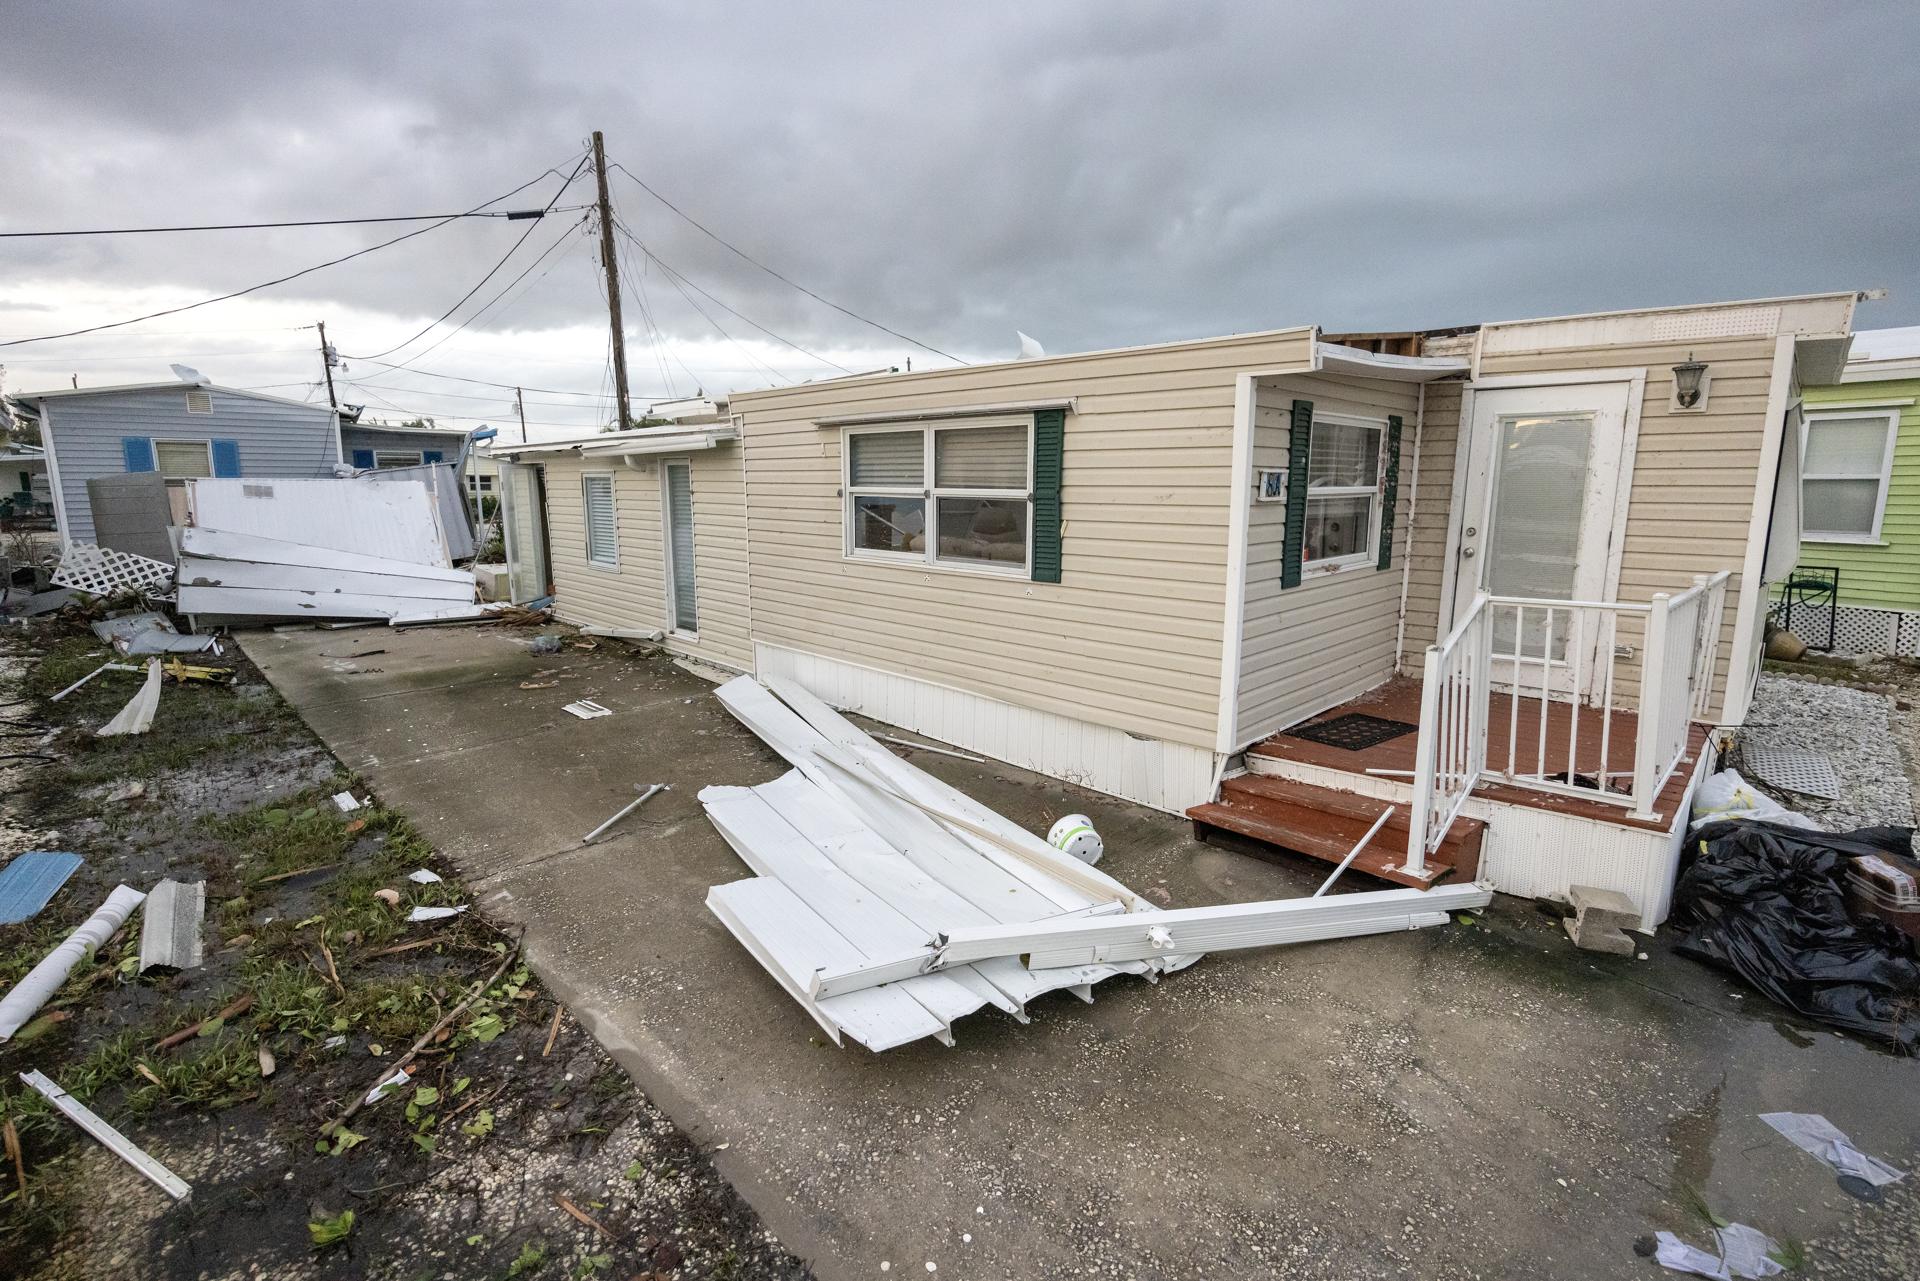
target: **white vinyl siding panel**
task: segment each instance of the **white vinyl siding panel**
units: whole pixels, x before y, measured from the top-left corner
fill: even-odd
[[[753,555],[752,578],[756,637],[760,640],[1151,738],[1211,749],[1218,709],[1236,373],[1305,362],[1308,330],[926,373],[859,378],[735,395],[732,408],[744,417]],[[816,419],[1058,399],[1077,400],[1064,422],[1061,584],[1036,583],[1011,575],[913,568],[844,557],[840,430],[819,428]]]
[[[699,620],[698,637],[673,635],[666,600],[663,482],[658,460],[616,470],[615,519],[619,542],[619,566],[612,570],[587,564],[581,476],[588,471],[605,472],[607,463],[559,455],[545,462],[550,548],[558,616],[569,623],[668,633],[664,644],[670,652],[745,671],[752,668],[746,564],[746,523],[740,450],[732,444],[690,454],[694,534],[694,563]]]
[[[1379,684],[1393,674],[1403,565],[1406,552],[1418,386],[1325,373],[1259,380],[1255,389],[1254,469],[1288,466],[1291,405],[1297,398],[1313,402],[1315,415],[1384,422],[1390,414],[1402,418],[1402,455],[1391,568],[1377,569],[1377,542],[1370,542],[1362,565],[1318,574],[1307,572],[1298,588],[1280,587],[1286,514],[1285,502],[1251,504],[1236,746],[1254,741]],[[1319,461],[1349,479],[1375,475],[1373,458],[1354,453],[1354,433],[1328,433],[1328,444],[1345,439],[1347,447],[1337,460],[1325,449]]]

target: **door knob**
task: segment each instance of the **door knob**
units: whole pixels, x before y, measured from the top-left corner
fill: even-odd
[[[1476,553],[1476,549],[1470,546],[1462,549],[1461,555],[1465,558],[1472,558]]]

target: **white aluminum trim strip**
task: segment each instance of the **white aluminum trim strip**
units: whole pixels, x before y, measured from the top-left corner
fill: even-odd
[[[176,577],[181,586],[221,587],[387,596],[473,604],[476,590],[471,574],[459,579],[428,579],[383,573],[246,561],[220,561],[182,555]]]
[[[191,1187],[163,1164],[127,1139],[122,1133],[73,1097],[38,1069],[20,1073],[20,1079],[43,1096],[59,1111],[177,1201],[183,1201],[191,1197]]]
[[[847,415],[815,419],[815,425],[824,429],[871,424],[902,423],[1009,414],[1021,414],[1050,409],[1062,409],[1072,412],[1076,406],[1075,397],[933,409],[901,410],[869,414]]]
[[[106,737],[146,733],[151,727],[156,713],[161,691],[162,674],[159,658],[149,659],[145,681],[140,689],[119,712],[96,732],[96,737]]]

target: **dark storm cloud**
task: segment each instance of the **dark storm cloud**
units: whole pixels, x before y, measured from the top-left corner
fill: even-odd
[[[1920,47],[1920,7],[1889,5],[951,5],[237,5],[177,3],[9,7],[7,109],[0,119],[9,227],[438,211],[481,201],[575,155],[589,129],[604,128],[613,155],[740,247],[846,305],[964,356],[1007,354],[1018,326],[1059,351],[1317,321],[1331,328],[1385,328],[1888,284],[1894,298],[1861,314],[1869,326],[1920,321],[1912,211],[1920,186],[1920,74],[1900,52]],[[208,237],[7,243],[5,276],[220,292],[384,238],[381,229],[337,228]],[[289,286],[275,296],[380,313],[340,345],[365,352],[400,340],[464,292],[521,227],[466,223]],[[808,346],[893,351],[900,345],[798,295],[731,256],[622,178],[615,181],[622,216],[660,256],[757,321]],[[498,321],[521,330],[595,323],[601,306],[584,244]],[[713,333],[657,274],[645,282],[659,323],[678,339]],[[538,203],[557,185],[549,179],[511,203]]]

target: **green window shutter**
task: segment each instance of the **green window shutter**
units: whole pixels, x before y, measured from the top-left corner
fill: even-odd
[[[1295,400],[1291,408],[1288,473],[1281,583],[1283,588],[1298,587],[1301,581],[1308,482],[1308,465],[1313,406],[1311,401]]]
[[[1382,571],[1391,568],[1392,545],[1395,523],[1402,429],[1402,418],[1390,415],[1387,420],[1386,457],[1383,477],[1381,531],[1377,565]]]
[[[1063,465],[1065,409],[1045,409],[1034,413],[1034,486],[1032,520],[1032,581],[1056,583],[1061,582],[1061,496]]]

